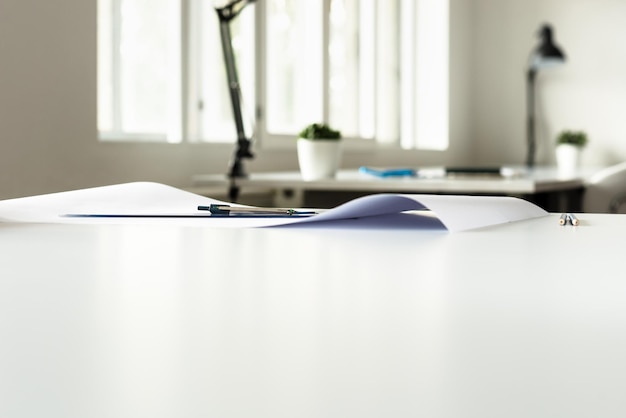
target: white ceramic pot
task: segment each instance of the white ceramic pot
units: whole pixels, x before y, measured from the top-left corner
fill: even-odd
[[[559,174],[563,176],[573,176],[577,173],[580,161],[580,147],[569,144],[559,144],[556,148],[556,161]]]
[[[298,138],[297,145],[298,160],[301,174],[303,179],[308,181],[334,178],[340,165],[341,155],[341,140],[322,140],[318,139],[314,140]]]

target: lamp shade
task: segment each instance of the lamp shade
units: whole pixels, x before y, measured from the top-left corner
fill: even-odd
[[[530,59],[530,67],[537,70],[553,66],[559,65],[564,63],[566,58],[564,52],[553,42],[553,31],[550,25],[545,24],[540,28],[539,33],[540,42],[539,44],[532,53]]]

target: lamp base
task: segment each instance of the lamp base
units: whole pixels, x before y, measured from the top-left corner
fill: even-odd
[[[245,178],[247,175],[243,159],[251,159],[255,157],[250,151],[250,141],[246,139],[242,141],[238,141],[237,148],[228,173],[228,176],[230,180],[229,195],[230,202],[235,203],[238,198],[240,189],[236,182],[236,178]]]

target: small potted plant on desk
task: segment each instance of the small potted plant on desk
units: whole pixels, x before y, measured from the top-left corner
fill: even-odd
[[[557,166],[560,174],[568,176],[574,176],[579,168],[581,149],[587,144],[588,140],[586,133],[582,131],[574,131],[566,130],[559,134],[556,141],[556,156]]]
[[[308,126],[299,133],[297,143],[298,160],[301,174],[304,180],[316,180],[334,178],[339,167],[341,156],[341,132],[333,129],[325,124],[314,123]]]

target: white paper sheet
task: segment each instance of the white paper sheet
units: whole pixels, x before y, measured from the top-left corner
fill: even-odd
[[[432,213],[450,232],[454,232],[545,216],[549,213],[531,203],[514,197],[407,194],[376,194],[359,198],[311,217],[259,218],[211,217],[205,212],[197,211],[197,205],[222,204],[227,203],[157,183],[137,182],[0,201],[0,221],[9,222],[63,223],[90,224],[168,224],[219,227],[261,227],[300,224],[312,226],[316,224],[330,226],[324,221],[334,221],[331,225],[339,225],[338,221],[354,224],[354,219],[370,219],[382,216],[397,227],[401,222],[413,227],[432,225]],[[116,217],[77,218],[64,216],[68,214],[115,215]],[[140,215],[154,217],[132,217]],[[406,211],[423,211],[410,213]]]

